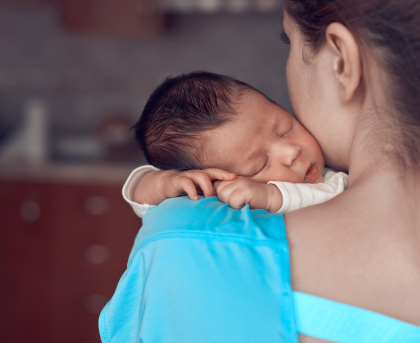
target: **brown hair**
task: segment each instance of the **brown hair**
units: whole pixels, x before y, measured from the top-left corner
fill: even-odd
[[[200,156],[204,147],[200,143],[200,134],[221,126],[235,114],[235,104],[242,97],[244,89],[254,89],[245,83],[227,76],[208,72],[194,72],[167,78],[152,94],[147,102],[139,120],[134,126],[136,138],[148,162],[157,167],[164,170],[172,169],[181,170],[202,169]]]
[[[420,12],[420,1],[414,0],[284,0],[284,8],[288,16],[297,24],[307,45],[315,52],[325,39],[325,33],[328,25],[334,22],[342,23],[354,34],[357,40],[361,41],[370,47],[379,49],[381,67],[387,72],[390,82],[390,92],[391,106],[396,110],[397,115],[390,118],[393,122],[397,121],[400,131],[399,135],[394,135],[394,143],[399,161],[405,166],[413,166],[418,170],[420,166],[420,28],[419,24]]]

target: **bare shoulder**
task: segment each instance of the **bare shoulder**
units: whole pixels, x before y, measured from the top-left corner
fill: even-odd
[[[420,280],[420,266],[417,259],[412,253],[412,246],[409,237],[402,237],[398,230],[401,224],[391,216],[387,216],[382,206],[369,207],[367,203],[352,201],[345,197],[339,196],[328,202],[285,214],[285,221],[290,248],[292,283],[294,289],[299,291],[364,308],[415,324],[420,326],[420,296],[417,291]]]
[[[352,249],[354,239],[358,239],[358,237],[351,238],[352,234],[348,224],[348,218],[343,218],[341,210],[338,206],[331,206],[332,200],[328,203],[310,207],[288,213],[284,216],[290,248],[293,287],[297,290],[302,291],[321,296],[321,293],[328,292],[336,288],[335,282],[331,278],[330,274],[334,273],[337,268],[338,260],[348,260],[351,256],[347,256]]]

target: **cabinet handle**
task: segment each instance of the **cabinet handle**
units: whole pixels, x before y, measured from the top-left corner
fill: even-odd
[[[40,206],[37,202],[32,200],[28,200],[23,203],[21,207],[21,216],[24,221],[28,222],[32,222],[37,221],[40,215]]]
[[[84,208],[85,212],[91,215],[98,216],[106,215],[110,210],[110,200],[102,196],[91,196],[86,199],[86,200],[84,204]]]
[[[94,264],[104,264],[108,262],[110,260],[111,256],[111,252],[110,248],[104,245],[96,244],[92,245],[91,245],[87,248],[86,249],[84,253],[85,260],[89,263]]]
[[[90,294],[85,297],[83,306],[85,310],[86,311],[90,313],[97,314],[99,314],[106,304],[108,302],[109,298],[103,295],[99,294]]]

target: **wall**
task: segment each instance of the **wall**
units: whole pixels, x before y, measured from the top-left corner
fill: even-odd
[[[57,8],[45,6],[17,7],[2,5],[0,11],[0,135],[19,123],[25,103],[33,97],[40,98],[48,105],[50,116],[50,128],[55,135],[70,132],[90,132],[104,115],[113,111],[126,112],[134,122],[139,116],[148,97],[155,87],[168,76],[195,70],[206,70],[231,75],[249,83],[289,110],[285,72],[288,49],[280,40],[281,25],[280,13],[261,14],[257,13],[233,14],[188,14],[171,16],[170,28],[158,39],[120,39],[67,33],[61,27],[61,14]]]

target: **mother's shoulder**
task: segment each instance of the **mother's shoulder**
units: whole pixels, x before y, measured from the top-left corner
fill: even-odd
[[[294,247],[301,247],[309,252],[312,251],[318,255],[317,249],[325,250],[330,247],[335,247],[341,244],[349,245],[353,244],[345,238],[353,233],[358,234],[353,228],[359,226],[363,220],[353,213],[353,214],[343,205],[341,200],[337,197],[327,202],[301,209],[285,214],[284,219],[289,240]],[[360,239],[364,238],[359,236]]]
[[[332,234],[340,234],[345,231],[346,226],[348,228],[353,224],[360,219],[351,214],[346,206],[343,206],[342,200],[337,197],[327,202],[293,211],[285,214],[284,218],[287,230],[289,235],[298,237],[302,235],[316,236],[318,240],[323,238],[323,235],[329,236]]]

